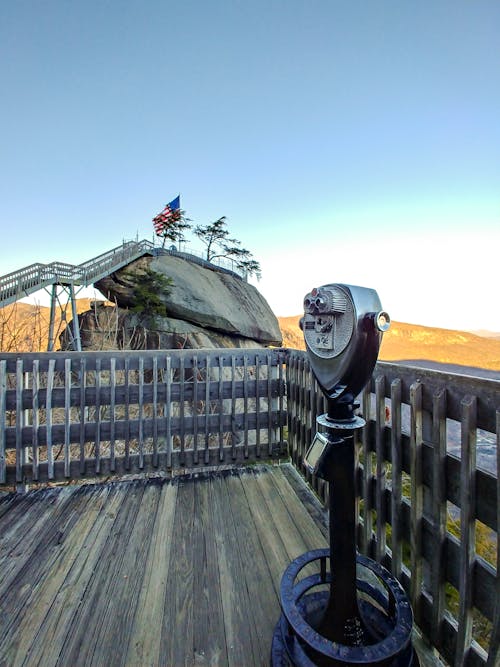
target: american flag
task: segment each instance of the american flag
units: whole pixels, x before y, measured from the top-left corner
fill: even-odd
[[[177,196],[175,199],[168,203],[160,213],[153,218],[153,221],[155,232],[158,236],[162,236],[169,223],[179,221],[181,216],[180,205],[180,196]]]

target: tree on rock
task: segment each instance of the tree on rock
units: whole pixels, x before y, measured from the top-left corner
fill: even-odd
[[[167,277],[161,273],[155,271],[148,267],[145,271],[129,274],[130,279],[134,281],[134,305],[131,310],[139,315],[140,320],[144,325],[147,321],[151,329],[156,329],[156,316],[166,317],[167,313],[165,303],[163,299],[170,294],[173,284],[172,279]]]
[[[216,221],[205,226],[196,226],[193,231],[196,236],[206,245],[206,260],[210,262],[217,258],[225,258],[233,260],[237,268],[245,272],[249,275],[256,275],[257,279],[261,277],[260,263],[253,259],[252,253],[246,249],[241,247],[241,242],[235,238],[230,238],[226,223],[226,217],[223,216]]]
[[[168,240],[174,243],[178,243],[179,244],[186,241],[184,234],[187,230],[191,229],[191,225],[189,220],[185,215],[185,211],[179,211],[177,216],[174,216],[167,222],[161,235],[164,239],[163,244],[163,248],[165,245],[165,241]]]

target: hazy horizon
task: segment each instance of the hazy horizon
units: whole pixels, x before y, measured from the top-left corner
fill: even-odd
[[[443,0],[438,3],[348,2],[290,0],[242,2],[227,1],[166,3],[159,0],[73,3],[56,0],[41,4],[21,0],[0,5],[0,81],[4,95],[0,116],[4,132],[0,165],[0,229],[9,241],[0,252],[0,275],[37,262],[81,263],[131,238],[153,238],[152,218],[179,193],[188,217],[202,225],[226,215],[230,232],[261,262],[263,281],[254,283],[276,313],[292,314],[301,311],[303,296],[314,286],[337,282],[374,287],[393,319],[458,330],[483,329],[500,332],[500,311],[494,304],[499,285],[497,259],[500,242],[500,40],[500,4],[496,1]]]

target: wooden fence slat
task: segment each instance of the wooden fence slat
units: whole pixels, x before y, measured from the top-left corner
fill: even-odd
[[[180,443],[180,456],[181,464],[182,466],[185,459],[185,431],[184,427],[185,409],[185,360],[183,356],[180,360],[179,375],[180,389],[180,393],[178,405],[178,410],[181,426],[179,435]]]
[[[392,463],[391,476],[392,491],[391,496],[391,549],[392,553],[391,568],[392,573],[399,581],[401,577],[402,562],[401,506],[402,500],[402,463],[401,414],[401,380],[397,379],[391,383],[391,459]]]
[[[158,467],[158,358],[155,356],[153,360],[153,400],[152,404],[153,414],[153,466]]]
[[[65,359],[64,381],[65,395],[64,420],[65,435],[64,442],[64,468],[66,477],[70,477],[70,434],[71,412],[70,404],[71,382],[71,359]]]
[[[362,413],[367,423],[363,428],[362,433],[364,474],[363,477],[363,553],[370,557],[370,548],[373,530],[372,500],[371,493],[372,463],[372,453],[370,447],[370,431],[369,426],[370,416],[371,394],[367,387],[362,396]]]
[[[295,422],[294,418],[296,413],[293,407],[295,404],[295,385],[294,381],[295,367],[295,356],[292,352],[287,359],[286,366],[286,380],[287,402],[287,411],[288,441],[292,461],[299,470],[300,468],[300,464],[297,455],[297,441],[295,435]]]
[[[243,375],[244,387],[243,408],[244,416],[244,455],[246,459],[248,456],[249,439],[248,438],[249,433],[248,416],[248,387],[250,379],[249,378],[249,358],[247,354],[245,354],[244,357]]]
[[[7,417],[6,412],[7,373],[7,364],[6,360],[0,360],[0,483],[6,483],[6,421]]]
[[[462,405],[461,436],[461,477],[462,481],[461,492],[460,523],[461,532],[460,569],[460,596],[457,641],[455,659],[455,667],[465,667],[472,637],[473,623],[472,609],[473,605],[473,570],[475,558],[475,507],[476,431],[476,398],[471,396],[463,398]]]
[[[278,365],[272,361],[274,356],[270,353],[268,353],[267,362],[268,360],[268,375],[271,386],[271,397],[272,401],[271,406],[271,410],[273,414],[273,418],[271,419],[272,427],[272,435],[271,433],[272,442],[275,443],[279,441],[279,428],[278,423],[274,420],[276,412],[279,408],[279,403],[278,392],[279,382]],[[310,394],[310,390],[309,388],[308,397]]]
[[[496,600],[495,607],[495,612],[490,641],[488,649],[488,657],[486,667],[497,667],[500,663],[500,545],[498,537],[499,528],[497,532],[497,543],[496,578],[494,595]],[[496,460],[497,486],[496,490],[497,494],[496,513],[497,511],[497,526],[500,526],[500,409],[496,409]]]
[[[434,392],[432,420],[433,462],[432,491],[433,538],[434,562],[431,571],[432,613],[432,637],[434,646],[440,648],[442,644],[441,635],[441,628],[445,610],[446,556],[447,512],[446,489],[446,455],[447,445],[446,422],[446,388]]]
[[[23,479],[23,468],[25,460],[25,451],[22,445],[22,430],[24,423],[24,415],[22,407],[22,394],[24,386],[23,363],[23,359],[18,359],[16,366],[16,482],[22,483]]]
[[[223,355],[219,355],[218,360],[218,386],[217,409],[219,417],[218,431],[219,449],[219,460],[222,462],[224,459],[224,452],[223,429],[223,400],[222,396],[223,376]]]
[[[208,426],[210,411],[210,357],[207,353],[205,359],[205,421]],[[209,448],[210,434],[206,425],[205,427],[205,437],[204,460],[205,464],[208,464],[209,460]]]
[[[255,399],[256,403],[257,423],[256,428],[256,446],[257,456],[260,457],[261,453],[261,432],[260,434],[261,426],[260,414],[261,410],[261,400],[260,395],[259,384],[261,376],[261,361],[259,357],[256,357],[255,362],[255,381],[256,395]],[[268,442],[268,450],[271,445]],[[247,457],[248,455],[248,445],[247,447]]]
[[[116,385],[116,359],[112,358],[110,361],[110,404],[109,409],[110,413],[109,417],[110,425],[110,461],[111,471],[114,472],[116,467],[115,442],[115,423],[116,415],[115,413],[116,409],[115,405]]]
[[[80,434],[80,474],[84,476],[86,466],[85,443],[85,425],[87,418],[88,408],[86,407],[85,396],[87,382],[86,363],[86,358],[82,356],[80,363],[79,377],[80,391],[80,421],[81,425]]]
[[[47,388],[46,411],[46,437],[47,451],[48,473],[49,480],[54,478],[54,458],[52,442],[52,394],[54,383],[55,366],[56,360],[52,358],[49,361],[47,375]]]
[[[197,418],[198,410],[198,358],[196,354],[193,357],[193,395],[192,410],[193,416]],[[193,444],[194,460],[197,465],[199,460],[198,451],[198,419],[196,418],[194,420],[193,437]]]
[[[138,378],[139,390],[138,409],[139,431],[138,443],[139,453],[139,466],[142,470],[144,466],[144,431],[143,427],[144,411],[144,360],[141,356],[139,360]]]
[[[130,418],[130,361],[128,357],[125,359],[124,372],[125,403],[124,408],[124,419],[128,425]],[[128,430],[125,439],[125,466],[128,471],[130,464],[130,435]]]
[[[416,621],[419,625],[421,617],[421,595],[423,579],[422,534],[423,499],[422,466],[423,421],[422,406],[422,385],[419,381],[410,386],[411,424],[410,454],[411,496],[410,534],[411,564],[411,584],[410,597]]]
[[[171,428],[172,409],[171,400],[171,387],[172,379],[171,358],[169,354],[166,359],[165,381],[166,387],[166,395],[164,409],[164,416],[166,424],[166,449],[167,467],[171,469],[172,463],[172,452],[173,446]]]
[[[38,394],[39,390],[39,360],[34,360],[32,370],[32,450],[32,474],[34,482],[38,480],[39,449],[38,440],[39,416]]]
[[[386,553],[386,513],[385,509],[386,469],[384,450],[385,418],[385,379],[383,375],[376,378],[375,382],[376,394],[375,392],[376,406],[376,511],[377,515],[376,528],[376,560],[383,563]]]
[[[279,358],[278,367],[278,371],[279,393],[278,391],[279,398],[278,405],[280,414],[284,412],[284,402],[285,398],[283,390],[284,383],[282,354],[278,352]],[[280,422],[279,433],[279,439],[280,443],[283,443],[285,439],[284,434],[284,425]],[[258,414],[260,414],[260,405],[257,409]],[[315,424],[315,421],[312,422]],[[269,447],[271,446],[269,443]]]
[[[96,397],[95,414],[95,437],[94,442],[95,450],[94,454],[96,463],[96,472],[100,474],[101,442],[101,410],[100,399],[101,377],[101,359],[96,359],[95,376]]]

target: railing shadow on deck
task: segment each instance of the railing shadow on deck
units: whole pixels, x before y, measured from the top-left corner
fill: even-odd
[[[175,469],[250,462],[286,456],[286,446],[294,464],[323,501],[328,491],[322,481],[306,475],[301,462],[316,430],[316,416],[325,411],[323,397],[311,373],[305,352],[279,349],[5,354],[0,360],[0,486],[41,483],[156,470],[170,475]],[[499,461],[500,427],[500,382],[393,364],[379,363],[359,403],[367,424],[356,436],[359,550],[387,566],[404,585],[411,599],[417,624],[425,639],[449,664],[492,667],[500,663],[500,589],[498,535],[500,519]]]

